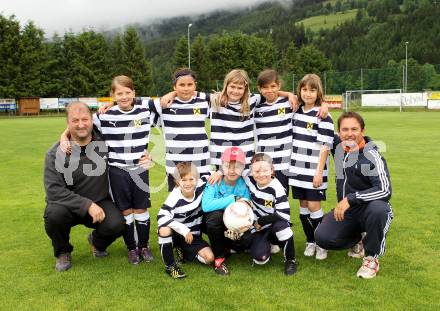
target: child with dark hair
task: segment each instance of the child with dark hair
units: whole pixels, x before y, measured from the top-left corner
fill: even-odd
[[[289,193],[289,174],[290,160],[292,149],[292,120],[295,110],[293,109],[288,97],[281,96],[280,91],[282,83],[276,70],[270,69],[266,69],[259,74],[257,80],[257,87],[264,100],[257,104],[255,108],[255,117],[254,117],[256,132],[256,140],[257,152],[261,152],[266,154],[272,158],[275,174],[276,177],[283,186],[287,194]],[[327,105],[323,105],[317,112],[319,116],[326,117],[328,113],[328,109]]]
[[[315,116],[322,102],[324,97],[322,84],[320,78],[315,74],[307,74],[300,82],[298,86],[298,93],[301,106],[294,115],[293,120],[293,144],[290,169],[289,183],[292,187],[293,198],[298,199],[300,203],[300,218],[307,241],[304,255],[309,257],[314,256],[316,251],[316,259],[322,260],[327,258],[327,250],[323,249],[316,245],[315,241],[314,232],[322,220],[323,216],[323,212],[320,202],[326,200],[325,192],[327,188],[328,170],[328,161],[329,151],[333,145],[334,133],[334,128],[333,121],[330,115],[325,118],[320,119]]]
[[[207,95],[196,91],[197,82],[195,74],[190,69],[182,68],[175,71],[173,75],[174,96],[171,103],[162,108],[158,99],[155,103],[156,111],[161,118],[164,136],[166,151],[165,159],[166,161],[166,170],[168,178],[168,191],[172,191],[174,187],[174,180],[172,176],[176,165],[181,162],[190,161],[196,166],[201,176],[210,174],[210,165],[209,142],[205,126],[205,122],[209,116],[209,107]],[[213,178],[217,175],[213,174]]]

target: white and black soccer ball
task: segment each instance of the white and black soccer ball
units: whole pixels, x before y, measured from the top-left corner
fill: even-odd
[[[254,214],[252,209],[249,204],[242,201],[237,201],[228,206],[225,210],[223,216],[223,221],[227,229],[239,232],[242,227],[248,227],[252,225],[254,221]]]

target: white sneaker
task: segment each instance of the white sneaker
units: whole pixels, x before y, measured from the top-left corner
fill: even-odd
[[[280,252],[280,247],[277,245],[275,245],[271,244],[271,246],[270,253],[272,254],[276,254],[276,253]]]
[[[322,248],[318,246],[316,246],[316,254],[315,258],[318,260],[325,260],[327,257],[328,252],[327,250]]]
[[[349,249],[349,250],[347,254],[349,257],[356,258],[363,258],[365,255],[365,253],[362,241],[356,244],[356,245]]]
[[[312,243],[308,242],[306,244],[305,252],[304,250],[304,255],[308,257],[311,257],[315,255],[315,251],[317,246],[316,247],[316,243]]]
[[[357,273],[357,277],[362,278],[369,279],[374,278],[379,270],[379,261],[375,258],[371,256],[369,256],[363,258],[363,263]]]

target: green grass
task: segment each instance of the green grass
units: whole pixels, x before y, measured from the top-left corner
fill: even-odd
[[[327,15],[322,15],[310,17],[300,21],[295,24],[299,24],[302,23],[306,29],[310,29],[311,31],[316,32],[322,29],[331,29],[339,25],[348,20],[354,19],[357,12],[357,8],[352,10],[348,10],[344,12],[339,12]]]
[[[298,218],[298,204],[291,202],[299,271],[294,277],[285,277],[282,272],[282,258],[278,254],[265,267],[253,267],[247,255],[235,255],[230,259],[231,275],[226,278],[216,276],[210,268],[194,263],[185,264],[184,269],[188,276],[185,280],[173,280],[165,274],[158,249],[155,216],[166,195],[165,190],[152,195],[152,209],[153,221],[151,243],[156,260],[152,263],[136,267],[128,265],[122,239],[117,240],[109,249],[110,257],[99,260],[92,258],[86,240],[88,229],[81,227],[73,227],[71,239],[74,246],[72,270],[62,273],[55,273],[51,244],[43,228],[44,192],[42,178],[44,153],[58,137],[65,125],[64,118],[13,118],[0,120],[0,220],[0,290],[2,294],[1,310],[103,310],[138,309],[161,310],[381,310],[438,310],[440,275],[437,262],[440,254],[439,232],[440,210],[438,205],[440,184],[438,159],[440,152],[440,114],[420,112],[363,112],[367,126],[367,134],[386,145],[385,155],[391,172],[393,191],[392,203],[395,215],[387,240],[388,251],[381,261],[381,270],[374,280],[361,280],[354,276],[361,262],[347,257],[345,251],[330,251],[328,260],[321,262],[302,256],[305,239]],[[335,204],[335,183],[331,182],[324,208],[328,212]],[[162,167],[158,165],[152,169],[151,184],[159,185],[164,176]]]

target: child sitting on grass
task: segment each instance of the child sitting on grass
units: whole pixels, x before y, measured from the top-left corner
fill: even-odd
[[[176,165],[174,176],[176,186],[168,196],[165,202],[158,213],[158,235],[161,254],[166,267],[166,272],[173,278],[183,278],[187,276],[176,263],[173,253],[173,244],[185,260],[191,261],[195,259],[199,260],[203,264],[211,264],[215,258],[207,242],[203,240],[201,230],[202,216],[201,203],[203,191],[205,187],[205,182],[200,179],[198,171],[195,165],[190,162],[181,162]]]

